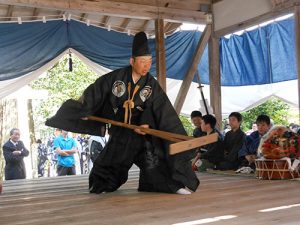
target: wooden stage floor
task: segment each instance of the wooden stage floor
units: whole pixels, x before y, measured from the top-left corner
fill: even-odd
[[[197,192],[191,195],[184,195],[157,193],[141,193],[136,191],[138,180],[138,170],[131,170],[128,182],[115,192],[98,195],[88,193],[88,175],[48,178],[4,182],[3,192],[0,196],[0,225],[14,224],[19,225],[24,224],[37,225],[62,224],[75,225],[84,224],[117,225],[194,225],[198,224],[229,225],[300,225],[300,182],[288,180],[280,181],[258,180],[253,177],[234,176],[218,174],[202,173],[197,173],[201,183]]]

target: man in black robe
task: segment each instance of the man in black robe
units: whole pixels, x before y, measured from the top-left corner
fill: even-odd
[[[47,120],[46,125],[62,128],[73,132],[104,136],[105,132],[104,125],[98,122],[82,119],[92,115],[141,126],[186,135],[182,124],[167,96],[158,83],[149,73],[152,62],[152,57],[148,47],[147,37],[143,31],[134,36],[130,66],[116,70],[102,76],[87,88],[79,101],[69,100],[63,104],[54,117]],[[138,129],[133,131],[122,127],[111,126],[109,130],[110,139],[107,144],[94,163],[89,179],[90,192],[94,193],[111,192],[116,190],[127,181],[129,170],[134,162],[140,169],[139,191],[147,191],[188,194],[197,189],[199,182],[191,167],[190,160],[193,156],[191,151],[170,156],[168,153],[169,141],[146,135]]]

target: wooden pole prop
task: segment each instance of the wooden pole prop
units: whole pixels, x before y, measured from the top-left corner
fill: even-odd
[[[125,123],[108,119],[99,117],[91,116],[89,116],[88,119],[104,123],[108,123],[113,125],[122,127],[130,129],[138,129],[147,134],[148,134],[167,140],[174,142],[179,142],[193,139],[194,138],[189,136],[178,134],[172,133],[170,132],[162,131],[154,129],[146,128],[139,126]]]
[[[113,125],[122,127],[130,129],[139,129],[143,132],[163,139],[171,141],[177,143],[171,144],[170,143],[169,150],[169,154],[172,155],[182,152],[186,151],[211,143],[216,142],[218,139],[218,135],[217,133],[197,138],[195,138],[188,136],[172,133],[153,129],[141,127],[139,126],[125,123],[104,118],[92,116],[88,116],[87,119],[104,123],[108,123]]]
[[[182,152],[192,149],[208,144],[215,142],[218,140],[218,134],[216,133],[197,138],[191,139],[193,140],[184,141],[174,144],[170,144],[169,149],[169,154],[172,155]]]

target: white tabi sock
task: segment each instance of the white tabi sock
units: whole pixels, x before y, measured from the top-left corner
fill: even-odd
[[[177,190],[176,194],[177,192],[177,194],[186,195],[191,194],[191,192],[183,188],[179,188],[181,189]]]

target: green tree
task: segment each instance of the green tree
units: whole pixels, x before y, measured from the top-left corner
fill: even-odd
[[[182,115],[180,115],[180,119],[188,135],[191,136],[193,135],[194,126],[192,124],[189,117]]]
[[[48,90],[48,98],[46,99],[36,101],[34,113],[35,125],[41,133],[45,132],[45,135],[49,135],[49,128],[45,127],[44,123],[47,118],[53,115],[58,109],[63,102],[70,98],[77,99],[80,97],[83,91],[87,86],[95,81],[99,76],[91,70],[75,56],[73,54],[72,58],[73,64],[73,69],[71,73],[69,70],[69,60],[68,56],[66,56],[50,69],[45,75],[34,81],[30,85],[33,89],[38,90]]]
[[[262,104],[254,108],[242,113],[243,117],[242,129],[245,131],[251,129],[252,123],[255,122],[258,115],[263,114],[267,115],[273,120],[274,124],[279,125],[288,125],[288,121],[290,106],[286,103],[279,99],[274,97],[273,97],[268,100]]]

